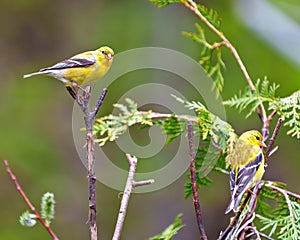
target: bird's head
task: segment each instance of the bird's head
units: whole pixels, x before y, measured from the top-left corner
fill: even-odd
[[[251,130],[251,131],[244,132],[240,137],[240,139],[244,140],[249,143],[255,146],[263,147],[267,147],[265,143],[263,142],[263,138],[260,132],[255,130]]]
[[[114,56],[114,51],[109,47],[107,46],[103,46],[98,49],[98,53],[100,54],[101,58],[105,59],[109,61],[112,61]]]

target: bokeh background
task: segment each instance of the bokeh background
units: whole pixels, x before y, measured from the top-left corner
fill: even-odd
[[[199,61],[200,47],[182,35],[181,31],[195,31],[194,23],[198,21],[197,17],[181,5],[171,5],[161,10],[146,0],[107,1],[55,0],[1,0],[0,6],[0,160],[7,159],[31,201],[39,208],[39,201],[43,193],[49,191],[55,193],[56,203],[56,218],[52,225],[54,230],[61,239],[88,239],[87,181],[86,170],[79,159],[74,145],[71,125],[73,102],[61,83],[49,77],[21,78],[25,74],[53,64],[76,53],[96,48],[105,44],[110,45],[116,53],[139,47],[157,46],[178,50]],[[286,54],[284,50],[278,50],[272,42],[258,32],[248,27],[242,16],[250,14],[243,13],[241,8],[237,8],[239,1],[220,1],[202,1],[202,3],[217,10],[223,21],[223,31],[237,48],[253,79],[268,77],[269,80],[280,84],[279,95],[286,96],[300,88],[300,61]],[[184,175],[175,182],[162,190],[145,194],[134,194],[131,199],[124,227],[122,239],[145,239],[160,232],[171,223],[178,213],[183,212],[183,220],[186,225],[174,239],[197,239],[198,234],[195,221],[192,199],[184,200],[184,184],[188,178]],[[20,226],[18,217],[27,207],[7,175],[3,164],[0,164],[0,239],[51,239],[39,224],[31,229]],[[220,231],[229,223],[229,217],[223,214],[229,199],[228,176],[212,173],[213,185],[199,189],[206,231],[210,239],[215,239]],[[286,182],[290,190],[299,192],[299,140],[286,135],[286,128],[281,128],[277,142],[280,150],[272,157],[264,178]],[[99,236],[103,239],[111,239],[119,207],[118,192],[97,182]],[[133,73],[110,87],[106,102],[99,114],[106,114],[112,111],[111,106],[125,90],[143,82],[158,81],[155,74],[147,70]],[[236,63],[228,50],[224,48],[223,54],[226,65],[223,99],[227,99],[245,87],[246,83]],[[238,114],[236,110],[227,109],[227,120],[240,133],[248,129],[260,129],[260,124],[256,116],[245,119],[245,113]],[[300,31],[299,1],[295,0],[284,1],[266,1],[291,20]],[[295,32],[278,25],[273,25],[273,30],[285,38],[282,45],[291,46],[288,41],[295,40]],[[114,161],[123,162],[126,169],[126,159],[118,156]],[[272,21],[272,15],[266,12],[265,21]],[[295,52],[299,51],[300,45],[294,47]],[[255,19],[256,12],[249,15]],[[214,36],[207,31],[208,36]]]

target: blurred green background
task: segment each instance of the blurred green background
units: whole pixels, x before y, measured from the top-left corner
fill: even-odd
[[[111,46],[117,53],[134,48],[153,46],[168,48],[183,52],[198,61],[200,53],[199,46],[180,34],[184,31],[195,31],[193,24],[199,20],[188,10],[181,5],[171,5],[161,10],[146,0],[106,1],[56,0],[1,0],[0,5],[0,122],[0,158],[8,160],[20,183],[32,202],[38,209],[40,198],[43,193],[49,191],[55,193],[56,203],[56,218],[52,225],[53,229],[61,239],[88,239],[88,228],[87,187],[86,170],[79,159],[74,145],[71,122],[73,102],[61,83],[49,77],[21,78],[25,74],[53,64],[79,52],[95,49],[104,44]],[[235,1],[214,1],[201,1],[207,6],[216,9],[223,20],[223,31],[236,47],[254,80],[265,77],[281,85],[278,94],[285,97],[300,88],[300,67],[286,56],[270,46],[271,45],[246,27],[240,20],[234,7]],[[183,220],[186,225],[174,239],[197,239],[198,233],[191,199],[183,200],[186,174],[177,181],[163,190],[144,194],[133,194],[130,202],[123,233],[122,239],[145,239],[158,233],[173,221],[178,212],[183,212]],[[0,239],[51,239],[39,224],[31,229],[20,226],[18,217],[27,207],[7,175],[4,166],[0,163]],[[205,227],[209,238],[215,239],[220,231],[229,223],[229,216],[223,215],[229,199],[228,177],[213,173],[214,184],[200,189],[200,198],[202,206]],[[271,160],[264,178],[286,182],[290,190],[299,191],[299,141],[286,135],[286,128],[281,128],[277,143],[280,149]],[[97,182],[99,239],[111,239],[119,206],[118,192]],[[229,51],[225,47],[223,52],[226,65],[223,99],[227,99],[246,86],[246,82]],[[255,115],[246,120],[244,113],[238,114],[234,109],[227,109],[227,119],[239,133],[249,129],[260,129],[260,123]],[[112,110],[111,105],[122,94],[122,89],[135,84],[129,78],[128,82],[122,81],[109,89],[108,100],[101,110],[100,114],[107,114]],[[290,0],[285,3],[272,1],[275,6],[294,20],[299,26],[300,20],[299,14],[295,14],[295,10],[300,7],[299,2]],[[138,76],[145,81],[156,81],[148,71],[140,71]],[[125,157],[114,160],[126,163]],[[278,29],[289,38],[289,34],[282,29]]]

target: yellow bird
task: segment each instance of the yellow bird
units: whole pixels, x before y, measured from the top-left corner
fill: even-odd
[[[98,49],[93,51],[89,51],[78,54],[68,59],[62,61],[50,67],[42,69],[40,71],[33,73],[24,75],[24,79],[25,78],[37,75],[46,75],[51,76],[63,82],[67,89],[71,87],[75,92],[74,87],[81,88],[82,85],[98,80],[105,75],[110,68],[113,61],[114,51],[110,48],[106,46],[103,46]]]
[[[263,140],[261,133],[255,130],[251,130],[246,132],[241,135],[237,141],[235,146],[232,152],[228,155],[227,160],[231,165],[230,178],[230,185],[231,199],[225,213],[226,214],[232,210],[236,211],[238,207],[244,193],[259,183],[264,173],[264,164],[265,162],[263,152],[261,148],[266,146]]]

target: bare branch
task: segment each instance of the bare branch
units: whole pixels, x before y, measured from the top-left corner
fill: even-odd
[[[89,198],[89,224],[91,240],[97,240],[97,234],[96,213],[97,215],[96,206],[96,185],[95,166],[94,143],[94,138],[92,128],[93,130],[93,124],[97,113],[107,93],[107,89],[103,89],[101,96],[99,98],[93,111],[90,111],[90,105],[91,89],[88,85],[83,91],[82,96],[76,95],[75,99],[77,103],[81,108],[84,114],[85,125],[86,129],[86,148],[87,152],[88,172]]]
[[[283,189],[273,185],[271,181],[265,181],[266,184],[264,185],[282,194],[287,195],[293,197],[296,201],[300,201],[300,195],[292,192],[285,189]]]
[[[193,0],[189,0],[187,1],[182,1],[183,4],[197,15],[203,23],[207,25],[218,37],[222,39],[222,41],[219,45],[219,46],[224,45],[229,49],[236,60],[248,84],[251,90],[254,92],[256,91],[255,86],[242,60],[234,46],[231,43],[225,36],[225,35],[212,25],[201,13],[198,9],[197,5]],[[263,104],[260,104],[260,108],[258,109],[257,107],[256,112],[263,123],[267,120],[267,117],[265,108]]]
[[[291,202],[288,195],[285,190],[278,187],[274,186],[269,182],[265,185],[269,187],[270,186],[277,191],[282,194],[285,198],[290,214],[291,221],[295,222],[294,219],[293,210],[291,204]]]
[[[183,1],[182,3],[188,8],[192,11],[199,17],[201,21],[205,23],[216,35],[222,39],[222,45],[225,45],[231,52],[236,60],[250,87],[252,91],[255,91],[255,87],[247,71],[245,66],[242,61],[237,51],[227,38],[226,38],[222,32],[221,32],[216,28],[202,15],[198,9],[197,4],[192,0],[188,0],[190,1]]]
[[[260,236],[268,240],[274,240],[274,239],[261,232],[258,232]]]
[[[148,118],[151,119],[159,119],[168,118],[174,116],[179,119],[189,121],[195,123],[199,123],[197,118],[193,117],[186,116],[182,115],[177,115],[165,113],[151,112],[150,113],[146,111],[139,111],[139,113],[147,115]]]
[[[256,185],[253,189],[253,192],[249,190],[245,198],[238,211],[233,218],[228,226],[225,230],[225,231],[221,233],[219,238],[218,239],[218,240],[222,240],[227,239],[228,235],[231,235],[233,231],[234,232],[233,234],[236,238],[238,234],[242,232],[242,230],[246,230],[247,226],[252,223],[252,219],[251,221],[248,220],[253,218],[254,212],[256,207],[257,201],[258,196],[261,190],[264,183],[262,180],[260,183]],[[249,209],[248,207],[247,212],[243,213],[245,208],[248,203]],[[238,225],[238,223],[243,223],[243,225]],[[247,223],[249,224],[244,224]]]
[[[153,179],[143,181],[135,182],[134,179],[134,175],[136,171],[137,163],[138,159],[134,156],[129,155],[131,154],[126,154],[127,159],[129,164],[129,171],[127,180],[125,188],[121,202],[120,208],[117,221],[115,228],[114,234],[112,240],[119,240],[120,238],[123,225],[125,218],[128,205],[131,193],[134,187],[142,186],[147,185],[154,183]]]
[[[4,160],[4,165],[5,163],[6,170],[10,176],[11,179],[14,183],[16,187],[16,188],[19,192],[28,206],[29,206],[30,210],[35,214],[36,218],[48,232],[51,236],[53,240],[59,240],[59,239],[55,234],[48,224],[43,220],[39,213],[36,209],[32,204],[22,189],[18,182],[16,177],[13,173],[10,168],[7,160]]]
[[[188,139],[189,147],[190,167],[190,175],[192,186],[193,196],[193,200],[196,216],[201,240],[207,240],[207,238],[204,227],[202,219],[201,209],[200,204],[197,186],[196,178],[195,159],[194,140],[194,134],[193,130],[192,123],[190,120],[188,123]]]
[[[222,240],[226,239],[226,237],[231,231],[238,221],[238,220],[240,217],[242,212],[251,196],[251,193],[248,191],[246,196],[243,202],[238,211],[235,215],[233,219],[231,221],[227,228],[222,232],[221,233],[218,239],[218,240]]]
[[[100,95],[99,99],[98,99],[94,109],[93,113],[94,117],[93,115],[94,119],[97,114],[100,108],[105,97],[107,93],[107,89],[105,87],[102,91],[101,95]]]
[[[149,185],[154,183],[154,179],[151,179],[142,181],[135,182],[134,180],[133,185],[134,189],[136,187],[142,186]]]
[[[267,162],[269,158],[270,154],[270,152],[271,152],[275,141],[277,136],[283,120],[282,118],[279,118],[276,125],[271,138],[269,142],[268,146],[266,150],[265,158],[265,162]]]

